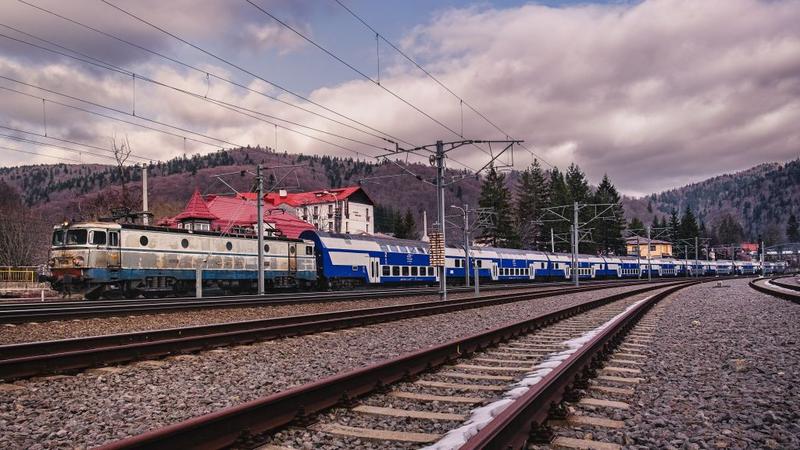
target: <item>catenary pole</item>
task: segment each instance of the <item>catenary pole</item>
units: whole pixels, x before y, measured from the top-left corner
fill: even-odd
[[[436,176],[437,196],[437,214],[439,226],[439,230],[441,234],[443,244],[446,252],[445,216],[444,199],[445,194],[444,183],[444,159],[445,155],[443,142],[440,140],[436,142],[436,152],[434,156],[437,170]],[[446,254],[443,263],[445,264],[441,267],[440,276],[440,299],[445,301],[447,297],[446,274]]]
[[[574,202],[573,207],[573,215],[572,238],[572,266],[574,282],[575,286],[579,286],[578,263],[578,253],[579,249],[578,240],[578,202]]]
[[[647,254],[648,278],[648,282],[651,282],[652,271],[651,258],[652,257],[651,252],[651,226],[648,225],[646,229],[647,233]]]
[[[465,204],[463,209],[464,215],[464,238],[465,260],[465,286],[468,287],[470,286],[470,269],[471,265],[470,260],[469,224],[469,205]]]
[[[262,168],[260,164],[256,167],[257,193],[257,243],[258,247],[257,252],[257,265],[258,295],[264,295],[264,245],[263,212],[263,185]]]

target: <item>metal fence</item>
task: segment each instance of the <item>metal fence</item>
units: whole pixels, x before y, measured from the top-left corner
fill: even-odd
[[[0,283],[22,282],[29,283],[37,282],[37,267],[33,266],[29,267],[18,267],[0,266]]]

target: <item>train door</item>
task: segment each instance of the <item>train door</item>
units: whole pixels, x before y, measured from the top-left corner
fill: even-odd
[[[491,273],[492,280],[498,280],[498,276],[499,272],[498,266],[496,262],[492,262]]]
[[[531,280],[535,280],[536,270],[539,265],[539,263],[529,263],[528,268],[529,269],[528,278]]]
[[[380,258],[369,258],[368,273],[369,283],[380,283]]]
[[[121,254],[120,235],[118,231],[110,231],[108,237],[108,253],[107,266],[110,268],[117,268],[121,267]]]
[[[288,270],[289,274],[295,274],[297,270],[297,243],[288,243]]]

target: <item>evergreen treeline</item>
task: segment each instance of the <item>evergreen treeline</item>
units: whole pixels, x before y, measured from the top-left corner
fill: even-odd
[[[571,221],[563,220],[561,215],[571,220],[575,201],[581,205],[597,205],[582,207],[579,212],[579,220],[584,230],[591,230],[590,238],[582,239],[579,250],[585,253],[624,254],[625,248],[622,234],[625,227],[624,214],[620,196],[607,175],[595,190],[591,189],[585,175],[574,163],[563,173],[557,168],[545,172],[536,159],[521,175],[512,193],[507,184],[505,175],[492,166],[482,184],[479,205],[483,208],[491,208],[495,215],[491,224],[483,229],[478,239],[487,245],[514,248],[549,250],[551,246],[551,229],[554,236],[556,251],[570,251],[569,236]]]
[[[413,214],[410,209],[406,209],[405,213],[401,213],[390,206],[375,205],[374,210],[375,232],[381,233],[390,234],[398,238],[407,239],[419,239],[420,237]]]

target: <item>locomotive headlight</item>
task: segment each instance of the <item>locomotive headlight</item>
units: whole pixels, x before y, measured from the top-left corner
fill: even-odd
[[[84,258],[80,256],[76,256],[78,257],[73,258],[73,263],[75,266],[79,266],[83,265],[84,261]]]

